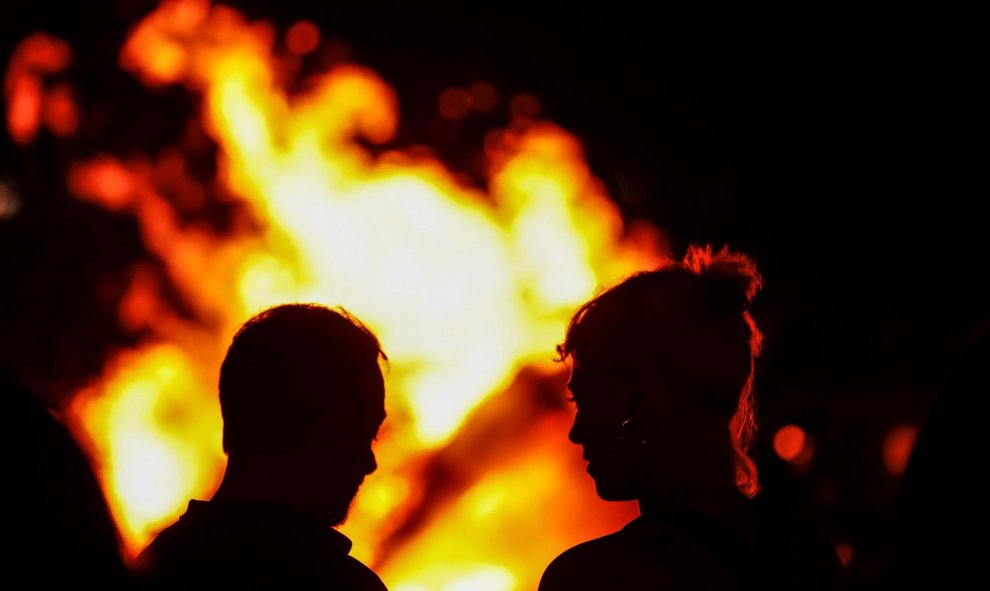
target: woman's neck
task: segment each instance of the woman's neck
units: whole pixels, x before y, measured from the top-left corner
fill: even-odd
[[[736,506],[745,499],[736,485],[736,475],[735,456],[728,432],[704,436],[700,434],[695,442],[686,445],[676,451],[676,456],[667,458],[664,462],[659,461],[651,471],[643,493],[639,499],[641,514],[648,516],[653,508],[673,504],[694,508],[708,513],[720,511],[724,508]]]

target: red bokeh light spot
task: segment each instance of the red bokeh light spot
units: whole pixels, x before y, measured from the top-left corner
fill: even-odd
[[[286,34],[286,46],[290,52],[300,56],[308,54],[315,50],[319,45],[321,36],[318,27],[313,23],[309,21],[300,21],[293,24],[288,30]]]
[[[811,460],[812,452],[813,451],[810,439],[806,434],[804,430],[796,425],[791,424],[780,428],[774,436],[773,445],[775,452],[784,460],[794,464],[804,464]]]
[[[884,462],[889,472],[896,477],[902,475],[912,452],[918,431],[918,427],[911,425],[901,425],[891,430],[884,441],[883,456]]]

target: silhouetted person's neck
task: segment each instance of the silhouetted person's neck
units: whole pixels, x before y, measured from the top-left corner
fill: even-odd
[[[674,473],[655,470],[649,471],[651,479],[646,483],[646,491],[639,499],[640,513],[648,518],[671,504],[679,505],[717,516],[743,503],[745,498],[740,492],[736,484],[735,457],[728,431],[723,428],[717,433],[706,434],[700,433],[696,439],[677,451],[679,460]]]
[[[314,467],[290,454],[252,454],[245,456],[230,457],[222,482],[211,500],[216,502],[228,504],[241,503],[261,503],[277,505],[295,510],[329,526],[338,524],[343,516],[328,515],[325,507],[326,499],[309,498],[313,488],[309,483]],[[340,513],[347,512],[344,507]]]

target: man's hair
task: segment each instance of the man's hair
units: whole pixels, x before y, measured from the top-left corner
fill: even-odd
[[[371,381],[380,375],[379,360],[387,360],[375,335],[343,308],[332,309],[317,304],[286,304],[267,309],[247,321],[234,336],[220,369],[219,394],[223,422],[223,449],[229,454],[290,450],[315,422],[329,413],[339,415],[346,425],[370,401],[360,395]]]
[[[572,317],[563,343],[557,347],[558,359],[590,357],[597,359],[608,358],[621,363],[662,368],[675,391],[683,396],[702,395],[704,406],[728,420],[736,457],[737,486],[751,497],[758,489],[757,471],[747,452],[756,430],[753,388],[754,362],[760,351],[762,336],[748,310],[750,303],[763,283],[754,262],[746,256],[724,248],[715,253],[710,246],[691,246],[682,261],[669,261],[659,269],[634,274],[585,303]]]

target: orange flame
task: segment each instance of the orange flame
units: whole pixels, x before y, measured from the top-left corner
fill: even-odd
[[[248,22],[237,11],[202,0],[166,0],[131,33],[119,62],[149,85],[180,83],[203,96],[203,124],[218,146],[218,181],[249,204],[256,223],[224,237],[183,221],[162,193],[165,185],[196,206],[205,190],[185,175],[185,157],[179,149],[164,150],[153,162],[99,156],[71,167],[67,182],[75,195],[136,216],[147,248],[166,263],[169,276],[203,321],[196,323],[172,313],[147,273],[139,269],[119,309],[122,325],[150,327],[156,342],[111,359],[100,382],[78,395],[71,411],[97,450],[108,495],[130,551],[138,552],[157,531],[178,517],[189,498],[208,498],[224,468],[214,382],[225,346],[238,325],[263,307],[292,300],[344,305],[377,332],[391,361],[388,383],[389,420],[378,444],[379,470],[365,482],[344,530],[356,540],[353,555],[376,566],[391,589],[531,589],[551,557],[574,542],[615,529],[631,516],[629,505],[599,505],[575,451],[566,440],[568,414],[548,412],[525,394],[559,373],[551,359],[571,312],[601,285],[659,262],[663,251],[657,230],[645,225],[630,232],[585,162],[579,142],[560,127],[535,121],[541,107],[535,97],[520,94],[510,104],[519,119],[509,130],[488,135],[485,147],[493,171],[487,192],[463,186],[443,164],[429,157],[395,150],[375,155],[354,140],[359,136],[379,145],[392,139],[398,124],[396,93],[372,71],[356,65],[340,65],[310,81],[305,92],[289,97],[276,80],[280,52],[269,24]],[[442,490],[426,481],[425,468],[459,474],[459,485]],[[286,56],[305,52],[315,30],[290,33]],[[481,85],[461,98],[482,97],[492,109],[498,94]]]

